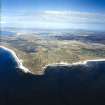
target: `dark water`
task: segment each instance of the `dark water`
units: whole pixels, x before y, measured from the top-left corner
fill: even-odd
[[[105,61],[90,61],[86,64],[82,65],[83,64],[78,65],[66,66],[56,66],[52,67],[50,66],[46,68],[45,73],[43,76],[33,75],[29,73],[24,73],[19,67],[18,69],[18,64],[16,60],[14,58],[9,51],[5,50],[2,48],[0,48],[0,105],[105,105]]]

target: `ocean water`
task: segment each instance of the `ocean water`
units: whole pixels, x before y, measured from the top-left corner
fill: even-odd
[[[16,56],[15,52],[3,47],[0,47],[0,105],[105,105],[105,60],[98,60],[88,61],[84,63],[79,63],[72,65],[59,65],[47,66],[43,75],[35,75],[31,74],[28,70],[26,73],[26,68],[24,67]]]

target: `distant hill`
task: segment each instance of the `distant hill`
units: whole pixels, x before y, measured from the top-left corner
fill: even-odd
[[[104,33],[101,32],[99,33],[95,33],[91,35],[92,34],[85,35],[87,36],[81,35],[72,35],[74,34],[63,35],[61,36],[62,35],[52,36],[59,40],[75,40],[87,42],[100,43],[105,44],[105,33],[103,32]]]

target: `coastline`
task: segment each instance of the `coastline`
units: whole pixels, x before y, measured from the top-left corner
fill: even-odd
[[[0,48],[1,48],[10,53],[11,53],[11,54],[16,62],[17,62],[18,66],[18,67],[15,68],[20,68],[21,69],[26,73],[31,72],[31,71],[27,69],[29,68],[24,67],[21,61],[20,59],[19,61],[19,59],[14,51],[6,47],[2,46],[0,46]]]
[[[57,63],[49,64],[43,67],[42,68],[41,70],[43,74],[45,72],[46,68],[50,66],[50,67],[59,66],[71,66],[82,65],[86,65],[91,62],[91,63],[94,62],[101,61],[105,61],[105,59],[95,59],[91,60],[87,60],[73,63],[64,63],[66,62]],[[23,65],[22,61],[18,58],[15,52],[15,51],[12,50],[6,47],[2,46],[0,46],[0,48],[1,48],[10,53],[11,53],[11,54],[16,62],[17,62],[18,66],[17,68],[19,68],[23,70],[23,72],[28,73],[32,73],[33,74],[29,69],[24,66]]]

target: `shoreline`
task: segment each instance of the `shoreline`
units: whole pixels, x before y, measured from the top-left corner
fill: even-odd
[[[73,63],[67,63],[63,62],[59,63],[55,63],[46,65],[44,67],[43,66],[41,70],[42,72],[43,74],[48,66],[52,67],[57,66],[71,66],[75,65],[73,66],[80,65],[86,65],[90,62],[104,61],[105,61],[105,59],[94,59],[92,60],[87,60]],[[1,48],[9,52],[13,55],[13,57],[17,63],[18,65],[18,67],[16,67],[22,69],[22,71],[26,73],[30,73],[35,74],[33,73],[29,70],[29,69],[24,66],[22,62],[17,56],[15,52],[15,51],[12,50],[4,46],[0,46],[0,48]]]
[[[6,47],[2,46],[0,46],[0,48],[5,49],[3,50],[7,51],[12,54],[13,57],[16,62],[17,62],[18,66],[15,68],[20,68],[21,69],[26,73],[31,72],[28,68],[24,67],[23,64],[20,59],[19,59],[14,51]]]

